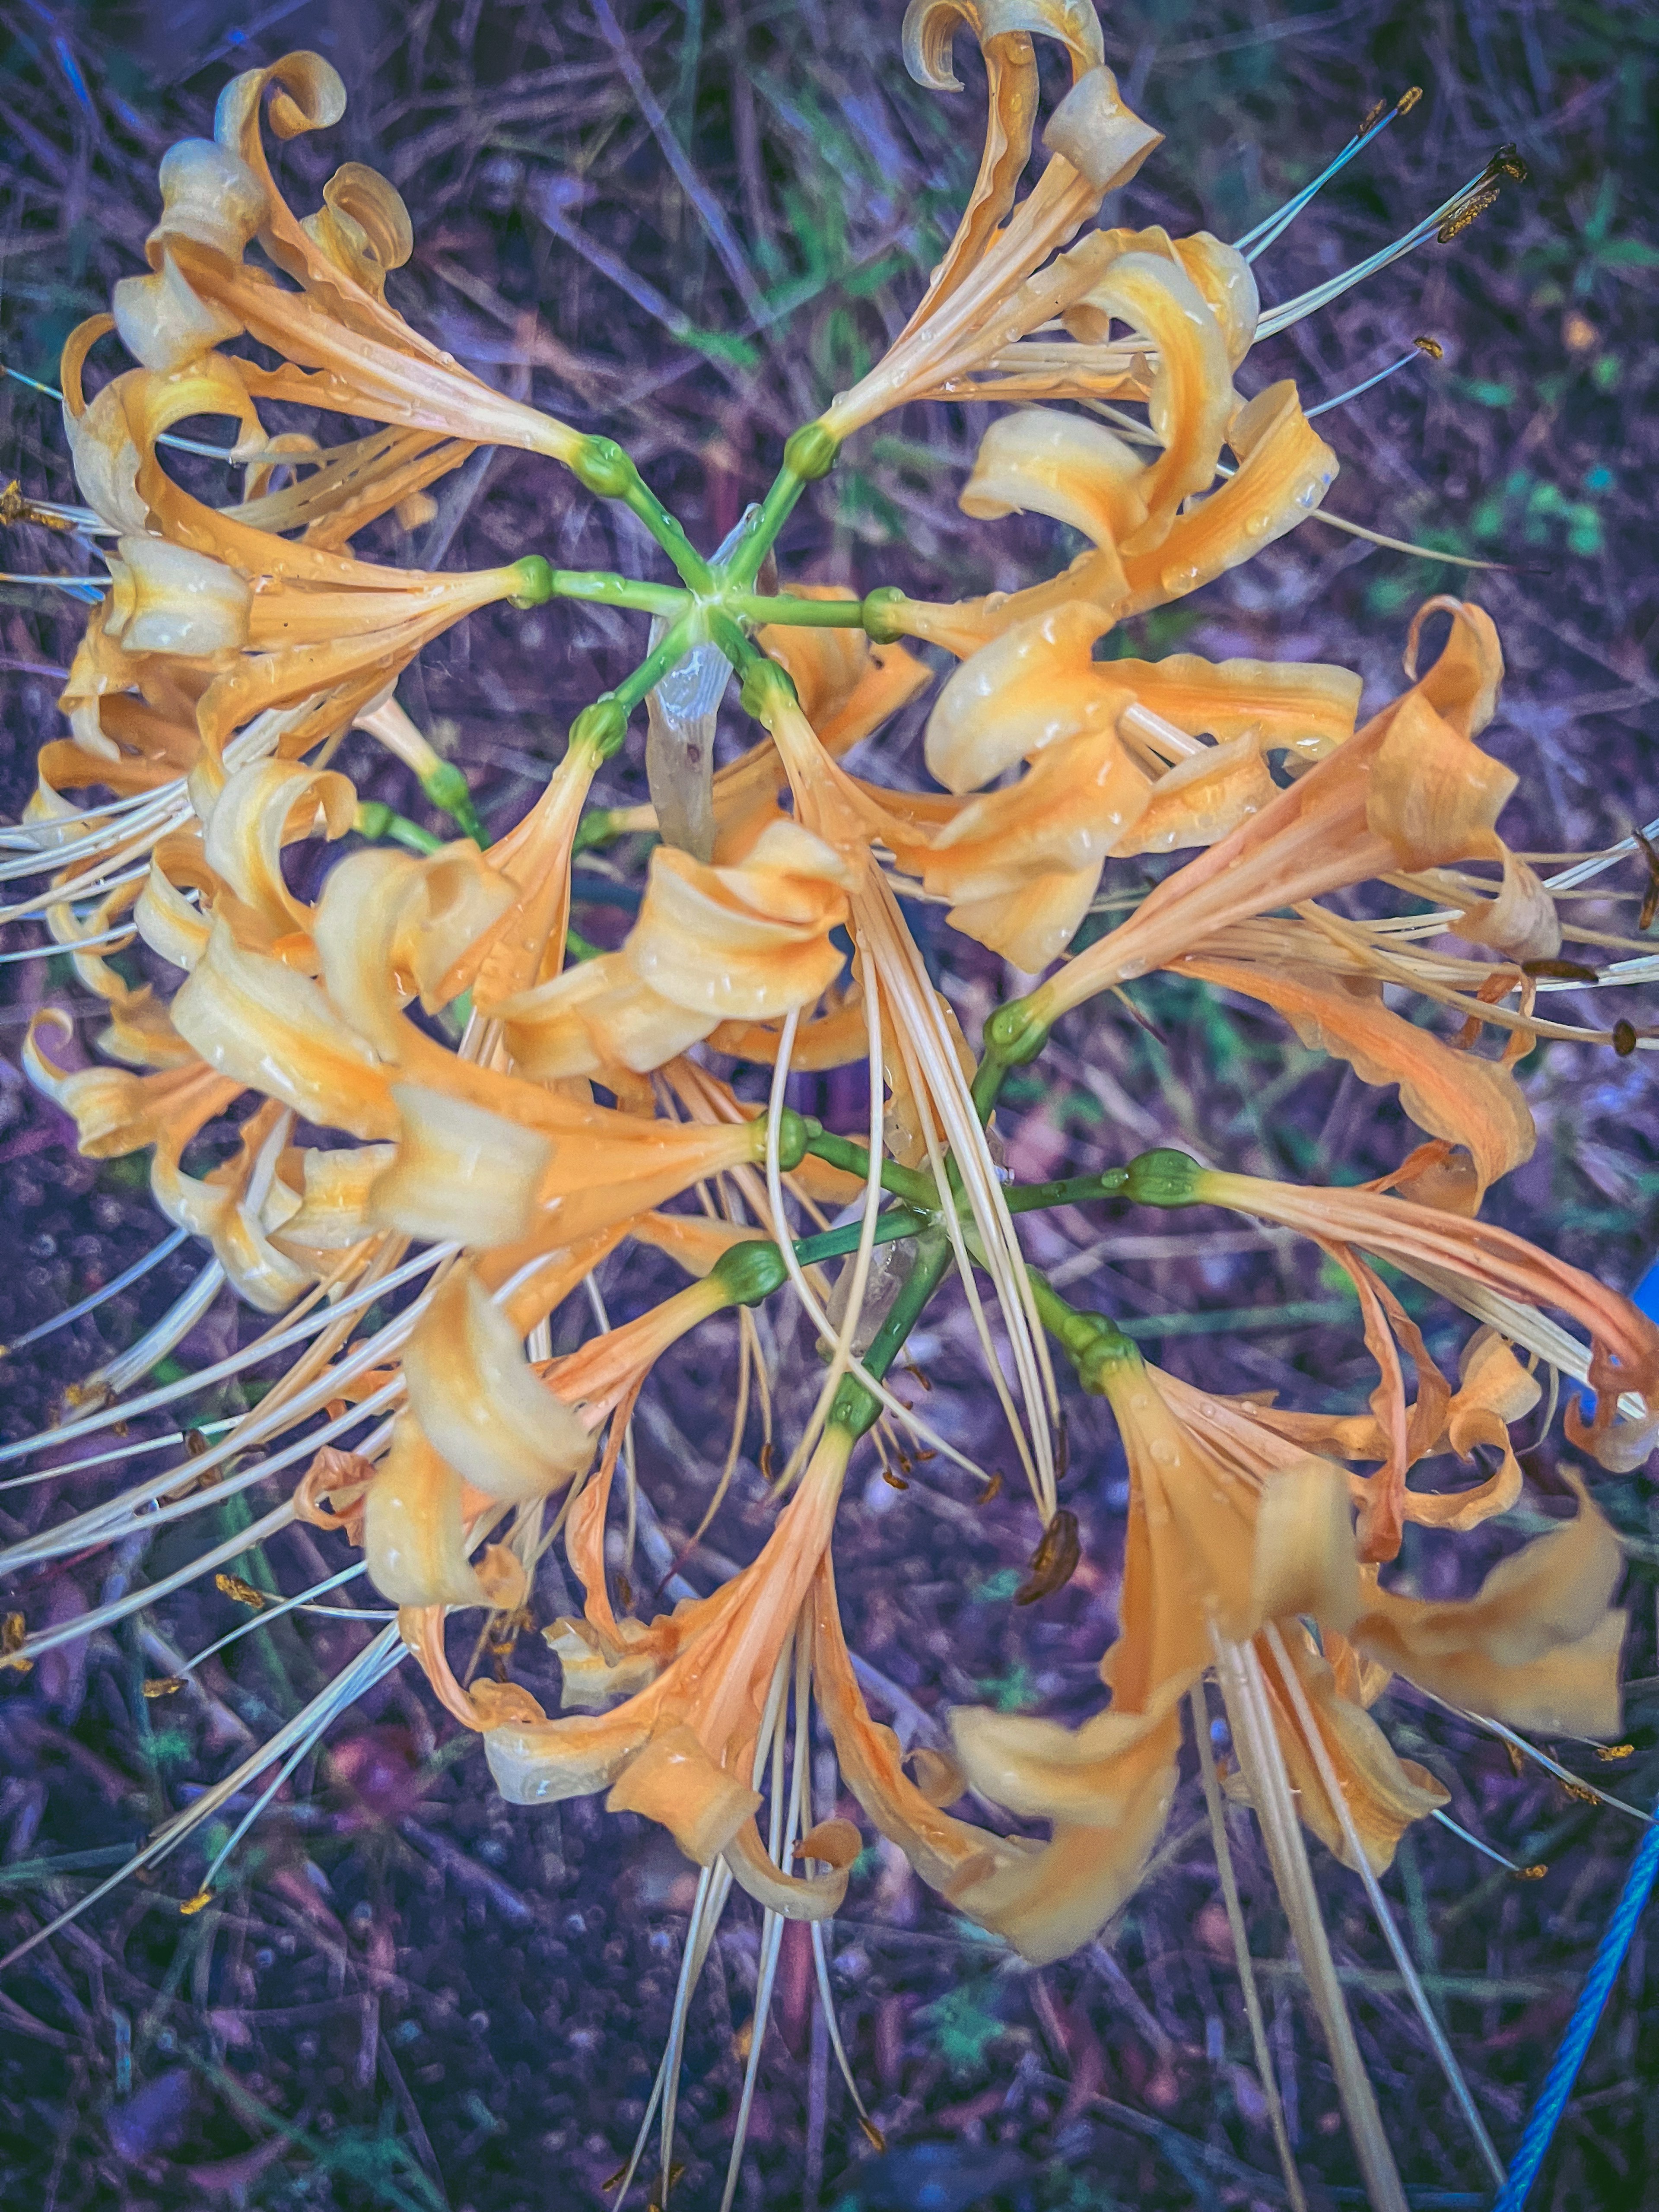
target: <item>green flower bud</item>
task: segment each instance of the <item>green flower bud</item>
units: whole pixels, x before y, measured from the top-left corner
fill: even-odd
[[[866,633],[874,642],[884,645],[897,642],[906,633],[903,625],[892,618],[892,611],[906,604],[906,595],[899,587],[890,586],[878,588],[866,595],[862,603],[862,622]]]
[[[1168,1208],[1180,1207],[1200,1201],[1199,1183],[1205,1171],[1199,1162],[1176,1149],[1159,1148],[1141,1154],[1128,1164],[1124,1194],[1133,1202]]]
[[[610,759],[620,747],[625,736],[629,720],[627,711],[614,696],[608,693],[580,711],[571,725],[568,739],[572,745],[596,745],[602,758]]]
[[[778,1246],[767,1239],[750,1239],[730,1247],[710,1270],[710,1275],[726,1289],[734,1304],[755,1307],[780,1290],[787,1279],[787,1267]]]
[[[554,571],[544,557],[538,554],[523,557],[514,565],[521,580],[520,588],[514,593],[511,603],[515,608],[526,609],[544,604],[553,597],[555,590]]]
[[[598,436],[586,439],[577,451],[569,465],[583,486],[599,497],[625,499],[640,480],[633,460],[614,440]]]
[[[813,422],[797,429],[787,441],[784,450],[784,465],[805,483],[822,479],[834,465],[839,451],[839,441],[822,422]]]

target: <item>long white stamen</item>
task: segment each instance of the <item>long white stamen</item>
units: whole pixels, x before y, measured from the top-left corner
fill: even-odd
[[[84,1317],[162,1262],[185,1241],[189,1231],[179,1229],[173,1231],[143,1256],[104,1285],[61,1313],[39,1324],[0,1349],[0,1357],[9,1357],[47,1335]]]
[[[0,1464],[25,1456],[49,1444],[55,1446],[145,1413],[231,1377],[249,1365],[259,1364],[334,1325],[343,1316],[374,1301],[453,1256],[461,1249],[453,1243],[433,1246],[378,1280],[343,1297],[325,1312],[313,1314],[273,1335],[264,1336],[205,1369],[152,1390],[125,1405],[113,1407],[0,1447]]]
[[[81,1387],[87,1391],[100,1386],[116,1397],[168,1356],[212,1305],[227,1279],[223,1266],[216,1259],[209,1261],[186,1291],[131,1347],[94,1371]]]
[[[384,1630],[324,1690],[237,1768],[159,1829],[146,1845],[114,1874],[0,1959],[0,1973],[62,1930],[143,1869],[170,1854],[199,1825],[301,1740],[309,1747],[336,1715],[395,1668],[409,1655],[394,1624]],[[249,1530],[240,1541],[256,1540],[258,1530]]]
[[[1356,2040],[1331,1953],[1299,1822],[1260,1666],[1253,1647],[1224,1639],[1212,1622],[1211,1641],[1233,1740],[1310,1991],[1324,2032],[1340,2100],[1374,2212],[1407,2212],[1406,2200],[1369,2077]]]
[[[787,1017],[779,1049],[769,1105],[766,1175],[771,1206],[780,1231],[776,1242],[792,1285],[814,1328],[833,1342],[838,1334],[814,1294],[794,1255],[783,1202],[779,1149],[779,1122],[799,1017],[797,1009]],[[847,1369],[885,1408],[929,1447],[977,1477],[981,1472],[956,1448],[889,1391],[858,1359],[849,1354]]]
[[[177,449],[228,461],[236,459],[236,451],[179,437],[169,432],[158,434],[156,442]],[[64,394],[56,387],[29,376],[1,361],[0,373],[36,392],[52,399],[60,405],[64,404]]]
[[[1469,200],[1470,195],[1491,177],[1491,167],[1487,164],[1434,210],[1389,246],[1352,265],[1350,269],[1299,295],[1263,311],[1255,332],[1256,342],[1278,334],[1327,306],[1433,237],[1445,219]]]
[[[1304,1689],[1276,1624],[1269,1621],[1264,1633],[1329,1803],[1337,1815],[1352,1863],[1455,2100],[1493,2179],[1502,2184],[1505,2172],[1443,2028],[1436,2016],[1370,1863],[1350,1807]]]
[[[1492,1845],[1477,1837],[1437,1808],[1431,1815],[1434,1820],[1479,1852],[1517,1876],[1528,1872]]]
[[[151,1504],[169,1489],[208,1470],[210,1462],[240,1447],[240,1439],[228,1437],[209,1452],[168,1470],[142,1486],[15,1544],[0,1554],[0,1573],[15,1571],[19,1566],[114,1542],[126,1534],[149,1531],[189,1516],[292,1465],[401,1397],[404,1387],[401,1373],[344,1413],[283,1450],[168,1503]],[[332,1395],[333,1375],[325,1378],[325,1395]],[[56,1631],[42,1632],[62,1641]]]
[[[1371,376],[1337,395],[1304,410],[1304,419],[1312,420],[1367,392],[1414,362],[1433,357],[1415,345],[1410,350]]]
[[[234,1643],[258,1629],[261,1626],[293,1611],[327,1612],[333,1615],[360,1620],[375,1617],[353,1607],[322,1608],[313,1602],[317,1597],[367,1573],[367,1563],[361,1560],[294,1596],[262,1606],[257,1613],[181,1664],[176,1672],[182,1679]],[[395,1619],[395,1613],[383,1617]]]
[[[1234,248],[1252,262],[1278,239],[1320,191],[1379,137],[1400,116],[1416,104],[1414,89],[1393,104],[1376,122],[1357,131],[1322,173],[1275,210],[1234,241]]]
[[[1231,1849],[1212,1741],[1206,1696],[1200,1681],[1189,1694],[1204,1792],[1224,1899],[1250,2031],[1257,2074],[1267,2107],[1271,2129],[1293,2212],[1307,2212],[1306,2198],[1290,2139],[1271,2052]]]

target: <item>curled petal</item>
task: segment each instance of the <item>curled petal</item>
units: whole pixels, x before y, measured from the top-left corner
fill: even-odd
[[[1034,1966],[1062,1958],[1096,1936],[1133,1893],[1166,1821],[1177,1775],[1180,1724],[1170,1696],[1159,1709],[1139,1716],[1107,1712],[1073,1735],[1056,1725],[963,1708],[951,1716],[957,1751],[971,1781],[993,1795],[992,1784],[1006,1789],[1032,1812],[1054,1820],[1048,1844],[1031,1844],[986,1871],[969,1868],[946,1892],[959,1910],[1007,1940]]]
[[[162,214],[147,244],[152,267],[159,266],[161,245],[171,237],[185,237],[238,259],[259,228],[268,210],[264,187],[239,154],[213,140],[187,139],[171,146],[161,162],[158,177],[163,204]]]
[[[1072,601],[1013,627],[967,658],[947,681],[926,726],[925,756],[929,773],[951,793],[963,794],[988,784],[1018,760],[1114,715],[1122,698],[1104,679],[1109,672],[1092,659],[1092,647],[1109,625],[1109,619],[1093,604]]]
[[[242,325],[234,314],[200,297],[180,270],[172,252],[164,252],[155,274],[120,279],[112,289],[112,304],[116,327],[129,352],[146,368],[167,375],[185,367],[240,333]]]
[[[1457,926],[1459,934],[1520,960],[1554,958],[1561,951],[1562,932],[1557,904],[1529,866],[1506,848],[1502,848],[1503,879],[1496,899],[1474,901],[1462,907]]]
[[[369,1206],[377,1224],[432,1241],[454,1241],[479,1249],[505,1244],[528,1235],[537,1218],[539,1188],[555,1151],[546,1136],[481,1107],[416,1084],[398,1084],[388,1095],[398,1120],[396,1159],[374,1184]]]
[[[1361,1705],[1339,1692],[1334,1670],[1298,1623],[1287,1623],[1280,1640],[1298,1677],[1369,1865],[1377,1875],[1388,1870],[1405,1829],[1449,1802],[1449,1793],[1425,1767],[1397,1756],[1381,1729]],[[1300,1818],[1344,1864],[1353,1865],[1352,1853],[1340,1814],[1332,1803],[1285,1682],[1278,1655],[1266,1639],[1257,1645],[1266,1688]]]
[[[800,1877],[784,1873],[765,1851],[752,1815],[739,1826],[721,1853],[738,1883],[766,1909],[790,1919],[812,1921],[828,1918],[838,1910],[846,1894],[851,1857],[819,1876]],[[820,1830],[817,1839],[827,1848],[841,1848],[838,1839],[826,1838]],[[838,1829],[848,1824],[823,1824]]]
[[[1102,549],[1114,550],[1147,519],[1144,482],[1148,473],[1143,456],[1102,423],[1056,410],[1033,408],[998,417],[982,437],[969,479],[958,499],[963,512],[977,519],[996,519],[1019,511],[1041,513],[1079,531]],[[1103,591],[1091,572],[1088,599],[1102,608],[1110,604],[1110,591]]]
[[[501,1001],[494,1009],[514,1063],[522,1073],[540,1081],[597,1075],[617,1066],[641,1074],[660,1067],[705,1036],[712,1025],[706,1017],[672,1003],[641,979],[624,952],[619,951],[587,960],[544,983]]]
[[[1161,852],[1214,844],[1273,801],[1278,788],[1267,767],[1257,734],[1249,733],[1223,744],[1205,748],[1170,769],[1154,782],[1138,819],[1115,848],[1123,858],[1139,852]]]
[[[596,1440],[569,1408],[536,1379],[506,1312],[489,1298],[470,1268],[459,1267],[440,1285],[405,1348],[404,1367],[410,1408],[433,1445],[475,1488],[503,1503],[516,1504],[548,1494],[587,1468]]]
[[[398,1126],[385,1069],[362,1040],[337,1014],[316,983],[270,957],[240,948],[224,919],[216,919],[205,951],[172,1003],[178,1032],[220,1073],[283,1100],[308,1121],[365,1138],[391,1137]]]
[[[1399,1085],[1401,1104],[1410,1118],[1432,1135],[1467,1147],[1476,1166],[1479,1197],[1489,1184],[1532,1156],[1537,1135],[1529,1109],[1512,1074],[1503,1066],[1450,1048],[1434,1036],[1386,1008],[1377,992],[1318,981],[1264,963],[1236,963],[1198,953],[1179,962],[1180,970],[1273,1006],[1291,1022],[1303,1044],[1346,1060],[1367,1085]]]
[[[224,563],[155,537],[127,535],[118,540],[118,557],[111,559],[112,593],[105,629],[131,653],[166,653],[200,659],[246,644],[251,595],[245,581]]]
[[[1042,135],[1048,150],[1066,161],[1101,194],[1129,183],[1152,151],[1163,142],[1163,135],[1134,114],[1122,100],[1115,74],[1102,64],[1082,73],[1054,112]]]
[[[606,1801],[606,1810],[637,1812],[666,1827],[687,1857],[707,1867],[726,1850],[745,1822],[750,1823],[762,1802],[759,1794],[715,1765],[693,1730],[681,1723],[661,1728],[620,1773]]]
[[[369,1213],[369,1194],[374,1182],[394,1161],[397,1147],[386,1142],[325,1151],[310,1146],[297,1154],[297,1167],[301,1178],[301,1204],[283,1226],[280,1235],[284,1244],[313,1251],[347,1251],[374,1232]]]
[[[1425,696],[1408,694],[1394,716],[1373,766],[1366,805],[1368,823],[1375,833],[1387,840],[1404,868],[1420,868],[1502,851],[1492,825],[1519,781],[1514,773],[1492,759],[1436,711]]]
[[[187,1140],[234,1099],[244,1085],[216,1074],[193,1056],[187,1065],[152,1075],[137,1076],[125,1069],[94,1066],[77,1071],[62,1071],[46,1056],[41,1039],[49,1025],[65,1036],[72,1033],[72,1021],[58,1008],[47,1008],[34,1018],[26,1036],[22,1063],[33,1085],[76,1120],[78,1151],[91,1158],[117,1157],[152,1145],[167,1144],[181,1152]]]
[[[320,831],[329,839],[338,839],[352,829],[357,794],[346,776],[289,761],[268,759],[234,771],[213,802],[204,834],[203,858],[232,892],[280,933],[309,927],[313,911],[289,892],[283,872],[282,854],[286,846]]]
[[[407,1415],[398,1421],[389,1454],[366,1496],[363,1548],[370,1577],[381,1595],[398,1607],[447,1605],[478,1606],[489,1603],[488,1593],[467,1557],[461,1478],[431,1446],[415,1421]]]
[[[1251,264],[1236,247],[1221,242],[1206,231],[1171,240],[1171,251],[1206,302],[1221,331],[1230,367],[1237,369],[1254,343],[1261,301]]]
[[[302,223],[306,234],[327,258],[375,297],[383,298],[386,272],[406,264],[413,251],[413,232],[406,205],[394,186],[376,171],[360,163],[348,161],[324,185],[324,208]]]

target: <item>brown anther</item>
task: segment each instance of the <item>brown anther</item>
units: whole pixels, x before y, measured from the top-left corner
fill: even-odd
[[[1444,349],[1440,342],[1433,337],[1425,334],[1420,334],[1413,337],[1412,342],[1414,348],[1426,356],[1437,362],[1444,359]]]
[[[877,2153],[884,2153],[887,2147],[885,2136],[867,2116],[860,2113],[859,2117],[860,2127],[866,2139]]]
[[[1056,1431],[1055,1479],[1057,1483],[1064,1480],[1069,1470],[1069,1423],[1067,1416],[1062,1412],[1058,1419]]]
[[[618,1571],[616,1579],[618,1599],[624,1610],[631,1609],[633,1602],[633,1590],[629,1578],[624,1572]]]
[[[1015,1603],[1023,1606],[1032,1604],[1060,1590],[1071,1579],[1082,1559],[1077,1515],[1067,1509],[1058,1509],[1040,1538],[1029,1563],[1030,1578],[1015,1595]]]
[[[629,2169],[625,2162],[599,2185],[600,2194],[608,2194],[613,2190],[620,2187]]]
[[[181,1691],[184,1686],[184,1677],[147,1678],[142,1684],[142,1693],[148,1701],[171,1696]]]
[[[909,1487],[908,1482],[902,1477],[884,1465],[881,1471],[883,1480],[893,1489],[902,1492]]]
[[[1596,1757],[1605,1764],[1624,1759],[1633,1755],[1635,1746],[1631,1742],[1623,1742],[1616,1744],[1596,1747]]]
[[[1408,113],[1420,102],[1423,96],[1423,88],[1419,86],[1411,86],[1401,97],[1396,106],[1396,113],[1401,117]]]
[[[1621,1058],[1632,1056],[1637,1049],[1638,1032],[1628,1020],[1621,1019],[1614,1024],[1610,1038],[1616,1054]]]
[[[769,1438],[763,1446],[759,1456],[759,1468],[763,1479],[769,1482],[774,1480],[775,1446]]]
[[[1598,972],[1583,963],[1559,958],[1539,958],[1522,961],[1521,964],[1523,975],[1534,979],[1546,979],[1585,982],[1595,982]]]
[[[210,1449],[210,1441],[200,1429],[192,1429],[185,1432],[185,1443],[187,1456],[193,1459],[202,1456]]]
[[[1478,187],[1449,213],[1436,231],[1437,241],[1443,245],[1451,243],[1495,203],[1500,193],[1497,183],[1486,183]]]
[[[112,1425],[111,1433],[118,1439],[124,1440],[130,1433],[130,1423],[124,1419],[116,1422]]]
[[[1376,102],[1367,112],[1362,120],[1358,135],[1362,137],[1376,124],[1389,109],[1389,104],[1385,99]]]
[[[927,1375],[914,1363],[907,1360],[903,1363],[905,1372],[925,1391],[932,1392],[933,1385]]]
[[[1644,830],[1637,828],[1632,833],[1648,866],[1650,880],[1638,919],[1638,932],[1644,932],[1651,927],[1659,911],[1659,849]]]
[[[1524,1762],[1520,1749],[1515,1745],[1505,1741],[1504,1747],[1513,1774],[1518,1778],[1525,1771]]]
[[[1000,1495],[1003,1487],[1004,1478],[1000,1470],[994,1470],[989,1477],[979,1501],[981,1506],[988,1504]]]
[[[32,1671],[33,1662],[17,1656],[27,1637],[26,1618],[22,1613],[15,1611],[7,1613],[0,1620],[0,1668],[8,1668],[19,1673]]]
[[[908,1476],[914,1470],[915,1462],[911,1457],[901,1450],[896,1455],[898,1470],[902,1474]]]
[[[930,1449],[918,1451],[913,1455],[916,1464],[925,1464],[935,1459],[939,1455],[935,1450]]]
[[[0,525],[13,526],[26,523],[32,523],[62,534],[72,533],[75,526],[70,519],[43,510],[21,493],[20,483],[15,478],[0,491]]]
[[[256,1588],[240,1577],[233,1574],[219,1573],[215,1577],[216,1586],[221,1593],[254,1611],[263,1610],[270,1600],[269,1594]]]
[[[1501,146],[1492,157],[1487,171],[1491,176],[1500,176],[1519,185],[1529,181],[1529,169],[1511,142]]]
[[[214,1901],[214,1893],[210,1888],[204,1888],[179,1905],[179,1910],[181,1917],[191,1917],[198,1913]]]
[[[1602,1802],[1598,1792],[1583,1784],[1573,1782],[1564,1782],[1562,1786],[1568,1796],[1575,1800],[1587,1803],[1596,1804]]]
[[[1533,1881],[1543,1879],[1548,1873],[1548,1866],[1543,1863],[1536,1863],[1524,1866],[1518,1867],[1514,1869],[1516,1878],[1523,1881]]]

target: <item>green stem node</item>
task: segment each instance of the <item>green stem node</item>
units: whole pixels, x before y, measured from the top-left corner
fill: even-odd
[[[422,791],[433,805],[449,814],[466,836],[483,849],[489,842],[474,807],[465,776],[457,763],[445,761],[420,780]]]
[[[884,1377],[918,1318],[952,1264],[952,1253],[948,1239],[936,1231],[920,1238],[910,1273],[861,1364],[877,1379]],[[830,1413],[828,1425],[843,1430],[856,1441],[872,1427],[883,1410],[879,1399],[850,1373],[842,1379]]]

